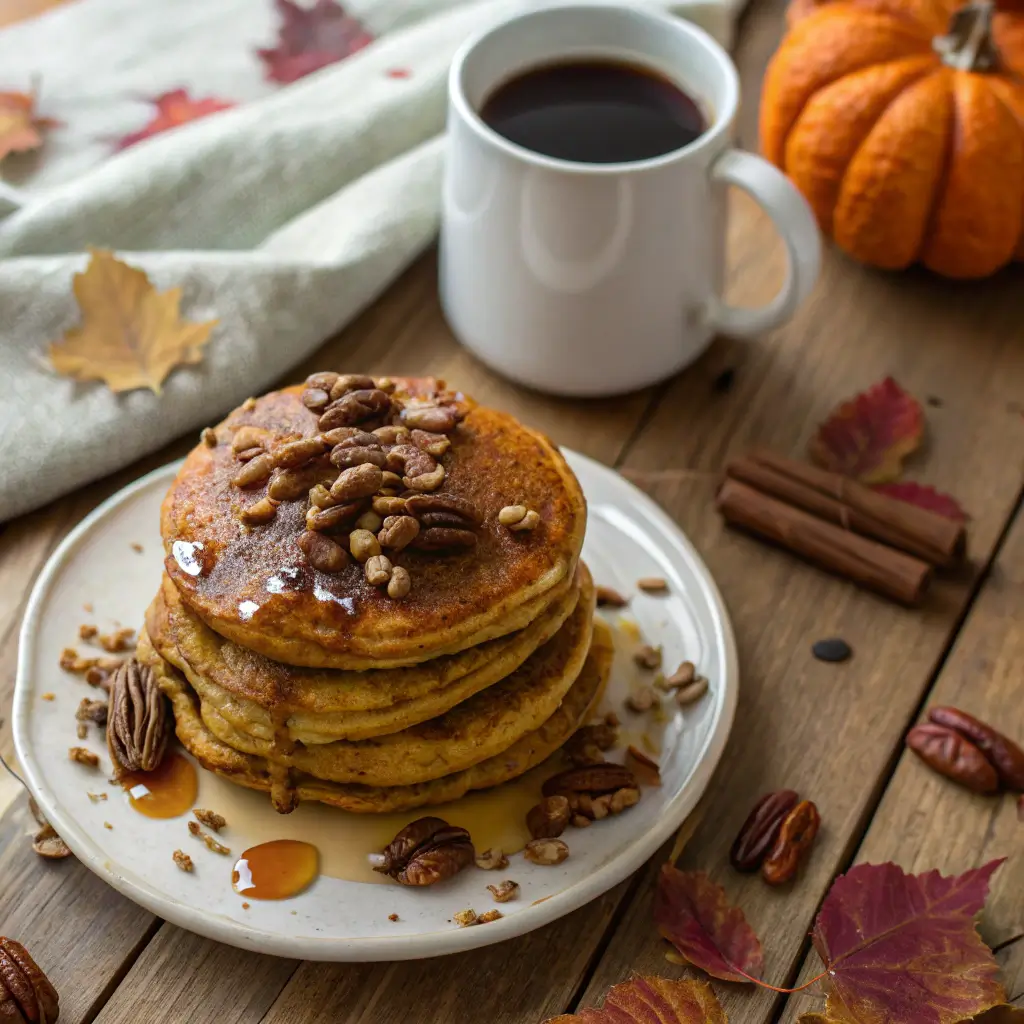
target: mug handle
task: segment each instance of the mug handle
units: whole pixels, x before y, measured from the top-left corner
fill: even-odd
[[[763,158],[741,150],[732,149],[724,152],[709,169],[712,182],[737,186],[751,196],[771,219],[787,248],[788,264],[786,280],[778,293],[767,305],[753,309],[728,305],[717,296],[711,297],[705,315],[707,324],[715,331],[735,337],[748,337],[770,330],[790,319],[812,289],[819,274],[821,258],[820,232],[808,203],[786,176]]]

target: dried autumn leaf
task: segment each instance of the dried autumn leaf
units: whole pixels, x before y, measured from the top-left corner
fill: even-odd
[[[266,77],[270,80],[287,84],[295,81],[323,67],[342,60],[373,42],[373,36],[335,0],[316,0],[312,7],[306,8],[291,0],[274,0],[281,19],[277,47],[256,50],[266,67]]]
[[[177,89],[162,94],[146,101],[154,104],[155,112],[150,121],[140,130],[126,135],[117,141],[116,148],[121,151],[142,141],[192,121],[200,119],[214,113],[234,107],[234,103],[210,97],[202,99],[193,99],[185,89]]]
[[[82,326],[68,330],[62,339],[50,345],[49,357],[55,371],[78,380],[103,380],[115,393],[145,387],[159,394],[162,382],[175,366],[201,362],[201,350],[217,320],[197,323],[182,320],[179,311],[181,288],[174,288],[161,293],[154,289],[145,273],[122,262],[105,250],[92,250],[87,270],[74,276],[74,290],[82,315]]]
[[[758,979],[763,969],[763,950],[760,942],[741,910],[729,904],[723,888],[711,880],[706,873],[698,871],[681,871],[669,864],[662,866],[655,897],[654,918],[660,934],[674,945],[689,962],[716,978],[729,981],[744,982]]]
[[[910,481],[901,481],[876,485],[874,489],[879,492],[953,520],[963,522],[967,520],[967,515],[956,499],[929,486]]]
[[[956,1024],[1005,1001],[1005,993],[996,978],[998,969],[994,957],[976,931],[974,919],[984,905],[991,877],[1003,860],[997,860],[958,876],[943,877],[937,870],[910,876],[893,863],[857,866],[834,882],[818,915],[811,939],[826,968],[824,979],[827,995],[825,1018],[838,1024],[862,1024],[866,1021],[898,1021],[902,1024]]]
[[[10,153],[29,151],[40,147],[43,141],[42,130],[59,126],[60,122],[51,118],[37,116],[35,112],[36,99],[35,95],[18,92],[0,92],[0,162]]]
[[[670,980],[652,976],[640,976],[612,988],[607,995],[602,1009],[584,1008],[576,1014],[562,1015],[548,1020],[545,1024],[727,1024],[727,1018],[710,984],[695,980]]]
[[[919,447],[923,436],[924,422],[921,404],[889,377],[836,408],[818,430],[810,445],[810,454],[813,461],[824,468],[870,484],[889,482],[899,477],[904,459]]]

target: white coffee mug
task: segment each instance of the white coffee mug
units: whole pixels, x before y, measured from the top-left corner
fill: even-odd
[[[691,363],[717,333],[748,337],[788,320],[815,284],[820,262],[820,236],[808,205],[786,177],[763,159],[732,147],[740,86],[730,57],[709,35],[692,24],[649,8],[613,3],[564,3],[525,11],[469,40],[455,57],[449,77],[448,147],[443,194],[440,270],[441,299],[449,324],[460,341],[493,369],[518,382],[548,392],[580,396],[619,394],[663,379]],[[496,88],[530,67],[586,58],[608,58],[646,67],[668,78],[701,105],[709,127],[694,142],[662,156],[630,163],[586,164],[551,158],[514,144],[485,124],[478,112]],[[749,193],[767,212],[787,245],[789,268],[783,288],[767,306],[751,309],[728,306],[721,299],[726,228],[725,185],[735,185]]]

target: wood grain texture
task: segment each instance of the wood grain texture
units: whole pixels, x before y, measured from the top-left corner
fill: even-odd
[[[998,857],[1008,858],[993,878],[990,896],[980,924],[981,937],[999,953],[1008,995],[1024,1007],[1024,826],[1017,820],[1015,796],[1007,794],[987,798],[970,792],[931,771],[910,751],[904,752],[856,856],[857,863],[895,862],[910,873],[935,869],[954,875]],[[1021,698],[1021,666],[1024,662],[1024,515],[1019,515],[985,585],[929,695],[925,706],[950,705],[964,709],[1024,744],[1024,702]],[[782,1018],[785,1022],[821,1005],[821,999],[802,993],[789,999]],[[810,979],[821,970],[816,954],[808,955],[801,981]]]

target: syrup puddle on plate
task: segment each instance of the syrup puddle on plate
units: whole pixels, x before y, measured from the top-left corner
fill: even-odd
[[[124,776],[118,781],[128,795],[131,806],[144,816],[157,819],[175,818],[187,813],[195,806],[199,783],[197,770],[191,761],[177,751],[170,751],[156,770],[149,772],[134,772]]]

